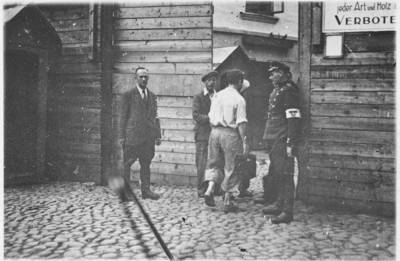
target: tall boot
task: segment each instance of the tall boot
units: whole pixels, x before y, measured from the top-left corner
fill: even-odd
[[[150,198],[148,199],[157,200],[160,198],[160,195],[150,190],[150,164],[142,164],[140,168],[140,178],[142,198],[145,199]]]

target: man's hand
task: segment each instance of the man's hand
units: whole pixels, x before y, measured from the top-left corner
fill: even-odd
[[[286,150],[288,158],[289,157],[294,157],[293,150],[293,146],[286,146]]]
[[[119,138],[118,141],[118,145],[122,146],[123,147],[124,147],[125,139],[123,138]]]
[[[155,143],[155,145],[159,146],[161,143],[161,139],[160,138],[156,138]]]
[[[243,144],[243,155],[247,157],[249,153],[250,149],[250,147],[247,141],[244,141]]]

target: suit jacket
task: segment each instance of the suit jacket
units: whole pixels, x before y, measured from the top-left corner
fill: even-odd
[[[193,100],[192,113],[193,119],[195,123],[195,129],[194,127],[195,135],[195,141],[208,141],[211,130],[211,126],[210,126],[208,114],[210,110],[211,102],[209,95],[204,95],[203,91],[198,94],[194,96]]]
[[[137,145],[146,140],[154,140],[161,137],[160,123],[157,117],[157,100],[156,95],[147,89],[147,103],[143,100],[136,86],[134,88],[122,94],[121,103],[121,110],[118,134],[119,132],[119,138],[124,140],[125,145]]]

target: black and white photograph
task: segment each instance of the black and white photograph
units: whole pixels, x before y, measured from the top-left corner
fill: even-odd
[[[11,260],[365,260],[396,260],[396,89],[396,43],[399,11],[395,0],[343,0],[303,1],[208,0],[20,1],[8,0],[2,3],[3,31],[3,80],[1,112],[3,128],[2,223],[0,259]]]

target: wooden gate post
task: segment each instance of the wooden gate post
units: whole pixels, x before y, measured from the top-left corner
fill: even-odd
[[[113,38],[113,5],[105,4],[101,6],[101,49],[102,74],[101,79],[101,154],[101,185],[107,185],[107,181],[112,171],[112,147],[113,143],[112,122],[112,86],[113,46],[112,40]]]
[[[310,90],[311,76],[310,72],[312,45],[312,2],[299,2],[299,27],[298,48],[299,57],[298,55],[299,72],[300,78],[298,83],[303,103],[302,111],[304,124],[303,125],[303,129],[304,139],[299,149],[298,164],[299,169],[298,182],[298,198],[305,200],[307,200],[307,175],[308,153],[308,138],[310,127]]]

